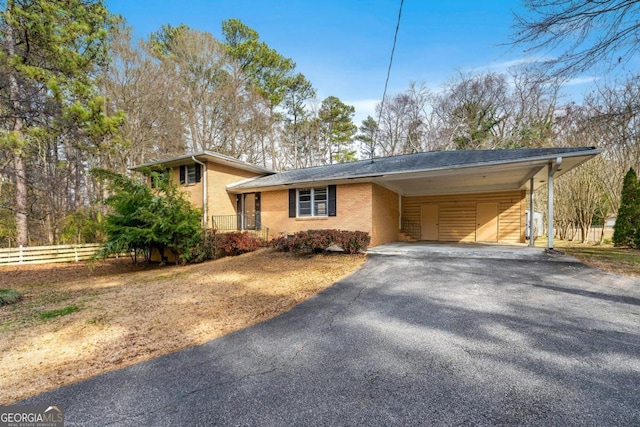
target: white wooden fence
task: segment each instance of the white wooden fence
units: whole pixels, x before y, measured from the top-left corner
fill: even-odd
[[[14,248],[0,248],[0,265],[37,264],[47,263],[74,262],[91,259],[101,248],[102,244],[84,244],[80,245],[66,245],[18,247]]]

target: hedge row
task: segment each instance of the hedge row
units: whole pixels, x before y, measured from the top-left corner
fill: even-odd
[[[335,245],[341,247],[344,252],[348,254],[355,254],[367,249],[371,239],[368,233],[360,231],[345,231],[329,229],[323,229],[319,230],[309,230],[296,233],[292,236],[283,236],[273,239],[270,243],[276,250],[284,252],[305,253],[320,253],[325,251],[330,247]]]
[[[360,231],[345,231],[327,229],[323,230],[311,230],[299,232],[291,236],[284,236],[273,239],[269,244],[278,251],[300,253],[321,253],[333,246],[341,247],[345,254],[355,254],[366,250],[370,242],[370,237],[368,233]],[[231,232],[229,233],[208,233],[200,243],[192,246],[190,252],[185,253],[184,257],[187,262],[201,262],[207,259],[239,255],[254,251],[263,245],[263,241],[246,232]]]

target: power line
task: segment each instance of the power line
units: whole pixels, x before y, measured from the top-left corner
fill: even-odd
[[[385,82],[382,100],[380,106],[376,128],[376,132],[374,140],[374,148],[379,132],[379,128],[382,114],[386,97],[387,90],[394,56],[401,19],[404,0],[400,0],[400,5],[398,14],[397,23],[395,30],[392,49]],[[371,158],[373,159],[374,155],[374,150],[372,146]]]

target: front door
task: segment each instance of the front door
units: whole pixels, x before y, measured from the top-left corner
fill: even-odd
[[[477,215],[476,242],[498,242],[498,203],[477,203]]]
[[[421,240],[435,241],[439,240],[439,204],[423,204],[421,207]]]
[[[249,193],[244,195],[243,212],[243,229],[248,230],[256,230],[256,193]]]

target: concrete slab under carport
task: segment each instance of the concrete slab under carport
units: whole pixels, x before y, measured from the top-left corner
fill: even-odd
[[[580,262],[575,258],[557,251],[549,251],[544,248],[532,247],[525,244],[474,243],[440,242],[394,242],[369,248],[366,253],[382,255],[395,255],[411,257],[423,257],[427,258],[438,257],[476,258],[521,260],[522,259],[552,259],[564,262]]]

